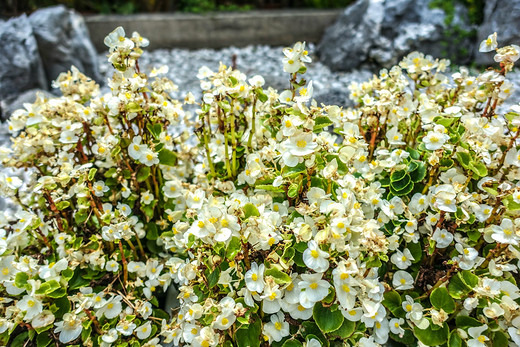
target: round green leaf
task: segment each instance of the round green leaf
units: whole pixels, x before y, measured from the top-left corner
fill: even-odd
[[[447,289],[444,287],[440,287],[433,290],[430,296],[430,301],[435,308],[439,310],[442,309],[448,313],[453,313],[455,310],[455,303],[453,299],[449,294]]]
[[[439,346],[447,342],[448,338],[449,329],[445,322],[441,329],[437,326],[433,326],[434,324],[430,321],[430,326],[426,329],[419,329],[418,327],[414,327],[414,334],[417,338],[420,341],[427,346]],[[440,329],[434,329],[438,327]]]
[[[320,303],[316,303],[313,310],[313,316],[316,323],[320,329],[324,333],[328,333],[336,330],[340,328],[343,323],[344,319],[342,313],[338,310],[332,311],[331,307],[325,307]]]

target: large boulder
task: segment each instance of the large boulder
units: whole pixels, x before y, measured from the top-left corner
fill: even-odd
[[[26,15],[19,16],[21,17],[13,18],[0,24],[0,40],[1,44],[0,57],[0,100],[7,100],[15,97],[26,90],[37,88],[46,88],[48,84],[40,57],[38,53],[38,46],[31,26]]]
[[[47,80],[50,82],[55,79],[61,72],[68,71],[72,65],[76,66],[79,70],[96,81],[100,81],[101,77],[99,72],[96,51],[90,39],[88,29],[82,16],[74,11],[67,8],[61,5],[38,10],[30,15],[29,20],[34,32],[43,64],[44,64]]]
[[[350,71],[361,66],[372,67],[389,67],[397,63],[405,55],[412,51],[417,50],[436,57],[446,57],[455,58],[456,62],[463,64],[471,61],[474,42],[469,34],[474,28],[469,22],[466,9],[461,5],[455,5],[454,15],[447,19],[447,15],[442,9],[430,7],[430,0],[358,0],[341,14],[335,23],[327,29],[318,48],[321,61],[334,70]],[[447,44],[455,42],[452,36],[456,32],[467,33],[459,36],[457,44]]]
[[[484,11],[484,19],[478,30],[478,43],[494,32],[498,33],[498,40],[499,47],[512,44],[520,45],[520,0],[486,0]],[[494,52],[477,54],[475,60],[477,64],[486,65],[494,64]]]

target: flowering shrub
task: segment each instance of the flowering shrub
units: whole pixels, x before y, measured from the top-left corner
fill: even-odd
[[[2,173],[1,190],[21,207],[15,215],[1,215],[0,276],[2,287],[0,331],[3,344],[48,346],[68,343],[90,346],[159,346],[163,344],[202,346],[375,346],[391,339],[405,344],[469,346],[520,344],[520,290],[517,286],[520,231],[519,105],[501,114],[497,108],[512,91],[506,76],[519,56],[520,48],[515,45],[497,49],[495,33],[481,44],[481,51],[495,51],[500,67],[472,77],[464,67],[450,77],[446,73],[449,62],[414,52],[389,71],[384,70],[367,82],[349,86],[356,108],[321,105],[312,100],[313,86],[302,78],[310,59],[303,43],[284,49],[283,67],[290,81],[288,90],[264,89],[262,76],[249,77],[222,64],[217,72],[204,67],[198,73],[204,93],[198,104],[189,93],[183,103],[196,106],[196,121],[192,123],[182,103],[168,96],[177,86],[162,76],[168,68],[153,69],[148,75],[139,69],[138,60],[147,41],[136,33],[129,39],[120,27],[105,38],[115,72],[109,83],[111,92],[101,96],[97,85],[74,68],[55,82],[64,96],[49,100],[40,99],[13,114],[9,124],[14,137],[11,149],[3,148],[0,155],[5,166],[28,169],[32,176],[28,182]],[[180,305],[171,312],[162,311],[162,298],[170,285],[178,287]]]

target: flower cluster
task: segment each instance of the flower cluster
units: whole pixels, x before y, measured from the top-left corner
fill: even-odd
[[[196,116],[183,111],[183,104],[168,95],[177,87],[161,75],[167,68],[156,68],[148,76],[139,69],[138,59],[148,42],[136,33],[129,39],[120,27],[105,38],[115,72],[109,83],[112,92],[100,96],[98,86],[74,68],[55,82],[64,97],[47,100],[41,98],[15,113],[9,123],[14,136],[12,147],[0,150],[0,158],[5,166],[28,169],[33,175],[27,183],[7,174],[0,174],[0,190],[19,204],[20,210],[14,216],[0,215],[0,281],[2,288],[0,339],[7,344],[30,340],[43,347],[53,343],[99,346],[266,346],[379,346],[393,340],[403,344],[471,346],[520,344],[520,289],[517,284],[520,253],[520,105],[500,113],[498,108],[511,93],[512,84],[505,78],[520,55],[518,46],[497,47],[495,33],[481,44],[481,51],[495,50],[499,67],[473,77],[465,67],[448,75],[449,62],[413,52],[398,65],[363,83],[350,85],[351,97],[358,106],[346,109],[332,105],[319,105],[312,99],[313,85],[302,77],[311,60],[303,42],[284,50],[283,69],[288,73],[289,89],[279,92],[265,87],[262,76],[248,77],[239,71],[221,64],[217,72],[203,66],[198,73],[203,96],[197,103],[189,93],[183,103],[196,104]],[[179,305],[168,313],[163,310],[166,290],[177,287]]]

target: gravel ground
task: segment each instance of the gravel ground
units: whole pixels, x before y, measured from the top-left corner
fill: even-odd
[[[266,85],[282,91],[289,87],[288,73],[283,72],[282,61],[283,56],[282,47],[257,46],[231,47],[219,50],[207,49],[192,50],[180,49],[145,51],[139,62],[141,69],[148,72],[154,67],[165,65],[169,67],[168,77],[178,85],[179,91],[173,96],[179,99],[183,98],[188,91],[192,92],[197,98],[201,96],[199,82],[196,76],[200,67],[207,66],[216,72],[220,62],[230,66],[235,55],[238,69],[249,77],[258,74],[262,75],[266,81]],[[363,81],[371,77],[372,73],[366,70],[356,71],[348,73],[340,72],[331,72],[329,68],[317,61],[314,55],[315,46],[311,44],[308,49],[313,59],[313,63],[309,64],[305,79],[313,81],[315,99],[320,103],[334,103],[340,105],[348,105],[348,85],[353,81]],[[104,53],[99,58],[101,72],[105,79],[111,75],[111,69]]]

